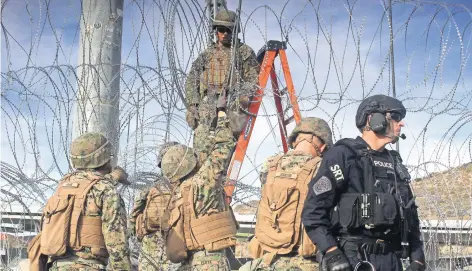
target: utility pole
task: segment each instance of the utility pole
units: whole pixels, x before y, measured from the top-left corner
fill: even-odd
[[[99,132],[105,135],[113,146],[114,154],[112,161],[112,166],[116,165],[119,146],[119,133],[120,129],[119,112],[121,55],[123,20],[123,10],[124,0],[82,0],[82,12],[80,22],[80,41],[77,73],[78,83],[77,99],[74,114],[73,139],[87,132]]]
[[[206,7],[207,12],[209,27],[209,43],[214,42],[216,42],[216,37],[213,30],[213,26],[212,24],[214,19],[216,15],[220,10],[222,8],[227,9],[226,0],[206,0],[207,8]]]
[[[389,0],[389,19],[390,39],[390,55],[391,73],[391,77],[392,93],[394,98],[396,98],[395,77],[394,55],[394,38],[393,34],[392,7],[392,0]],[[396,151],[399,151],[399,142],[397,139],[396,146]]]

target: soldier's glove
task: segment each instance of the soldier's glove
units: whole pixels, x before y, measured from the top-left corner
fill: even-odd
[[[191,128],[193,130],[197,128],[198,124],[198,110],[196,105],[190,105],[186,113],[186,120],[188,124]]]
[[[413,261],[408,267],[406,270],[407,271],[423,271],[425,270],[425,266],[415,261]]]
[[[245,110],[247,110],[249,106],[250,102],[250,97],[246,95],[240,95],[239,98],[239,103],[240,107],[244,109]]]
[[[334,251],[328,252],[325,254],[322,261],[323,261],[324,268],[322,269],[329,271],[350,271],[351,269],[350,263],[344,254],[340,249],[335,249]]]
[[[217,104],[217,112],[223,111],[226,112],[227,102],[227,94],[228,90],[226,89],[224,89],[218,99]]]
[[[128,177],[128,175],[125,170],[118,166],[116,166],[110,174],[111,178],[116,181],[118,182],[126,185],[130,185],[132,183],[127,179]]]

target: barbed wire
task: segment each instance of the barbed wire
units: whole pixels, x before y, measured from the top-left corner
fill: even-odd
[[[419,201],[422,219],[439,223],[451,220],[469,229],[455,230],[444,225],[445,233],[440,232],[432,223],[425,238],[427,253],[439,253],[443,258],[464,259],[471,245],[472,189],[472,168],[466,165],[472,161],[471,67],[469,63],[472,35],[472,14],[468,5],[452,4],[439,1],[419,1],[393,0],[393,33],[394,39],[396,94],[408,109],[404,131],[409,137],[400,143],[401,154],[416,180],[414,185]],[[79,63],[81,1],[2,1],[1,142],[1,219],[4,224],[10,213],[21,213],[26,217],[40,212],[61,177],[71,170],[68,158],[69,146],[73,138],[74,108],[80,98],[78,86],[82,79],[78,69],[88,66]],[[289,63],[302,115],[322,117],[330,123],[335,140],[358,134],[353,115],[363,97],[379,93],[392,95],[390,37],[388,6],[385,1],[308,1],[302,5],[288,0],[284,2],[270,1],[243,1],[240,38],[256,52],[269,40],[287,41]],[[185,80],[193,61],[208,45],[208,37],[211,33],[206,16],[205,1],[183,0],[125,1],[123,10],[123,42],[121,51],[119,111],[120,128],[118,161],[128,172],[133,185],[119,188],[129,209],[137,192],[154,184],[160,171],[156,164],[158,146],[169,140],[191,145],[192,133],[185,120]],[[266,157],[282,151],[273,91],[267,86],[234,196],[235,204],[253,205],[260,198],[259,169]],[[277,60],[275,65],[286,117],[292,112],[285,88],[286,84],[280,64]],[[13,266],[24,253],[24,248],[11,248],[13,252],[4,266]],[[430,269],[453,268],[444,261],[435,261]],[[19,236],[23,230],[1,228]],[[98,70],[103,67],[96,65],[90,68]]]

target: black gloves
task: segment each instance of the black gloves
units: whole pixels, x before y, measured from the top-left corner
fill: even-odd
[[[406,270],[407,271],[423,271],[425,270],[425,266],[417,262],[414,261],[412,262],[411,263]]]
[[[323,266],[322,270],[333,271],[351,271],[351,267],[349,261],[340,249],[335,249],[334,251],[328,252],[324,255],[322,262],[322,266]]]

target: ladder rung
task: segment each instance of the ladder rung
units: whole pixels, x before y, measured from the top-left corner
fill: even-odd
[[[292,116],[285,120],[283,121],[285,122],[283,122],[285,126],[286,126],[292,122],[294,121],[294,117],[292,114]]]
[[[279,93],[281,97],[285,95],[286,94],[288,89],[286,88],[288,87],[284,87],[284,88],[279,90]]]

